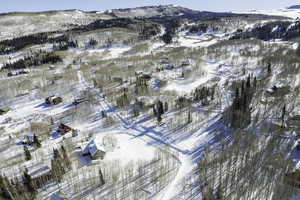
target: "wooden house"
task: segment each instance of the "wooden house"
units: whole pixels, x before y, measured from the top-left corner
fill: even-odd
[[[9,107],[3,107],[1,108],[0,109],[0,115],[3,115],[10,111],[12,109]]]
[[[45,99],[45,103],[51,105],[57,105],[61,103],[62,103],[63,99],[61,97],[57,97],[53,95],[53,96],[48,97]]]
[[[61,134],[62,135],[64,135],[72,131],[72,132],[75,131],[75,130],[68,126],[62,123],[61,123],[58,128],[57,132]]]
[[[94,160],[99,158],[99,159],[103,160],[106,152],[105,149],[103,145],[100,141],[94,139],[91,141],[83,148],[82,153],[83,156],[89,156]]]

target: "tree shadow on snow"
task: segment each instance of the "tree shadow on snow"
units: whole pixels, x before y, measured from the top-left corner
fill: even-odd
[[[33,108],[48,108],[52,106],[50,104],[42,103],[38,105]]]

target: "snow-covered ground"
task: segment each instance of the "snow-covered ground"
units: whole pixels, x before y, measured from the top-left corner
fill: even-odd
[[[236,12],[237,13],[241,13],[256,14],[260,14],[276,16],[280,16],[287,17],[292,19],[296,19],[300,17],[300,9],[275,9],[273,10],[254,10],[248,11],[242,12],[244,11]]]
[[[79,174],[76,181],[85,180],[85,175],[93,177],[93,173],[89,170],[91,166],[107,166],[112,163],[118,163],[118,167],[123,167],[125,172],[127,166],[150,162],[156,158],[158,151],[168,149],[172,158],[179,164],[177,173],[172,179],[171,183],[168,182],[162,190],[156,194],[152,194],[151,199],[156,200],[167,200],[176,199],[176,193],[182,189],[181,183],[195,168],[202,157],[204,149],[216,145],[219,139],[229,139],[231,130],[223,125],[220,121],[223,111],[230,106],[232,98],[228,88],[231,82],[244,79],[250,74],[260,79],[265,76],[261,66],[257,66],[258,58],[249,59],[246,66],[240,66],[244,61],[239,53],[239,49],[234,49],[226,59],[212,60],[207,57],[202,57],[201,73],[193,71],[192,65],[183,67],[178,65],[173,69],[153,73],[154,80],[152,86],[160,90],[155,81],[162,80],[167,81],[166,85],[160,92],[175,91],[178,96],[189,94],[201,85],[206,86],[213,82],[218,86],[219,94],[222,98],[220,102],[220,108],[204,107],[194,103],[192,107],[195,119],[188,127],[183,120],[186,116],[183,110],[178,111],[170,110],[164,114],[162,124],[158,125],[155,118],[147,112],[133,119],[129,116],[124,114],[127,110],[117,109],[108,98],[103,98],[104,94],[99,89],[93,88],[92,84],[86,81],[84,72],[79,65],[75,75],[78,82],[73,92],[77,94],[81,91],[88,91],[96,94],[95,100],[96,104],[92,113],[87,119],[75,120],[69,120],[71,126],[79,131],[79,136],[71,138],[71,134],[64,136],[52,134],[48,139],[42,142],[43,149],[35,151],[32,147],[33,161],[26,162],[21,166],[26,166],[36,175],[42,174],[44,168],[49,167],[53,148],[59,148],[67,137],[78,147],[83,147],[92,141],[96,144],[104,147],[106,153],[103,160],[88,160],[82,159],[80,150],[75,152],[81,166],[79,172],[86,170],[86,174]],[[0,138],[0,143],[4,145],[8,141],[20,141],[14,135],[20,134],[24,135],[24,129],[28,129],[30,122],[42,122],[51,117],[59,117],[74,107],[69,99],[56,106],[51,106],[44,104],[44,99],[35,99],[31,101],[12,105],[12,110],[5,115],[0,116],[0,124],[5,132],[4,136]],[[157,53],[162,55],[166,49],[175,47],[198,48],[206,48],[227,37],[221,33],[210,33],[199,35],[189,35],[185,33],[180,33],[175,44],[167,45],[161,42],[150,43],[146,52],[134,54],[142,56]],[[113,45],[107,48],[83,49],[72,49],[67,52],[75,55],[85,54],[90,57],[99,57],[106,61],[112,59],[132,56],[124,54],[133,48],[132,46],[118,45]],[[92,19],[86,19],[86,13],[74,10],[75,14],[65,13],[59,14],[57,20],[62,21],[66,18],[71,18],[64,23],[79,22],[76,24],[86,24]],[[1,153],[6,160],[12,157],[19,156],[23,153],[21,145],[13,144],[12,148],[5,149]],[[260,14],[283,15],[295,18],[300,14],[294,10],[282,11],[252,11]],[[58,191],[69,191],[65,183],[51,187],[46,195],[52,195],[51,199],[60,199]],[[270,79],[270,87],[274,84],[278,85],[285,85],[277,79],[281,72],[277,67]],[[8,166],[6,174],[12,177],[22,173],[18,166],[14,167]],[[102,116],[101,110],[115,121],[109,128],[104,126],[105,120]],[[35,32],[39,29],[48,30],[38,23],[33,27],[29,26],[28,32]],[[104,141],[108,137],[114,141],[114,146],[108,148]],[[181,77],[183,69],[191,71],[192,75],[187,78]],[[129,14],[136,15],[145,14],[143,10],[137,10]],[[293,49],[297,48],[298,44],[283,43]],[[251,46],[252,53],[260,50],[260,46]],[[19,59],[21,55],[17,53],[12,55],[11,60]],[[72,59],[64,59],[64,64],[72,65]],[[10,27],[7,33],[3,33],[0,37],[9,37]],[[177,120],[176,115],[185,115]],[[25,19],[16,17],[17,22]],[[170,127],[170,124],[183,126]],[[243,74],[241,69],[245,69],[247,73]],[[147,195],[152,193],[146,190]],[[299,84],[298,77],[295,82]],[[72,177],[72,171],[68,176]],[[50,25],[49,30],[53,29]]]
[[[5,28],[0,30],[0,41],[6,39],[10,39],[14,37],[17,37],[36,33],[63,30],[69,29],[75,25],[85,25],[92,22],[93,20],[102,18],[105,19],[110,17],[102,13],[94,14],[94,15],[78,10],[68,11],[57,11],[42,13],[14,13],[0,16],[0,26]]]

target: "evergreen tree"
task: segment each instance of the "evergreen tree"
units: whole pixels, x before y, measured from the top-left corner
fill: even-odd
[[[251,79],[250,75],[248,75],[246,85],[247,88],[250,88],[251,86]]]
[[[257,78],[255,76],[253,82],[253,87],[256,88],[257,86]]]
[[[192,122],[191,110],[189,108],[188,115],[188,123],[187,121],[188,124]]]
[[[61,149],[63,160],[67,169],[71,169],[71,161],[70,160],[67,152],[63,145],[62,144]]]
[[[61,159],[61,157],[59,151],[57,149],[53,149],[53,159],[56,160]]]
[[[32,156],[31,158],[31,154],[30,151],[29,151],[27,146],[22,146],[24,147],[24,151],[25,159],[26,161],[31,160]]]
[[[211,99],[213,102],[214,98],[215,92],[215,87],[213,87],[211,93]]]
[[[160,123],[162,120],[162,118],[160,114],[159,115],[158,113],[157,118],[158,123]]]
[[[157,112],[154,104],[153,107],[153,113],[154,117],[157,117]]]
[[[203,200],[215,200],[214,194],[213,193],[213,189],[209,186],[207,186],[206,190],[203,192],[202,197]]]
[[[281,118],[282,122],[282,127],[284,127],[284,120],[285,122],[284,118],[285,120],[286,110],[286,105],[284,105],[282,109],[282,114]]]
[[[13,199],[13,197],[10,191],[12,188],[10,181],[8,180],[6,176],[4,176],[0,175],[0,197],[4,198],[5,199],[9,199],[9,200]]]
[[[157,111],[158,115],[160,115],[164,114],[164,112],[163,103],[159,100],[158,99],[157,106]]]
[[[268,74],[271,74],[272,70],[271,69],[271,63],[268,63],[267,70]]]
[[[33,195],[35,192],[35,188],[34,188],[32,183],[32,179],[28,172],[28,170],[26,167],[23,173],[23,181],[26,188],[28,192],[32,193]]]
[[[42,147],[41,146],[41,144],[37,136],[34,134],[33,139],[33,144],[38,148]]]
[[[55,181],[60,182],[64,173],[65,173],[65,171],[61,163],[61,160],[57,159],[52,159],[51,162],[51,173],[52,177]]]
[[[223,200],[224,199],[223,196],[222,186],[220,185],[219,185],[216,192],[215,196],[215,200]]]
[[[106,114],[105,111],[102,110],[101,113],[102,118],[108,117],[107,116]]]
[[[105,182],[102,171],[100,168],[99,172],[100,184],[103,185],[105,184]]]
[[[169,103],[165,102],[164,107],[164,112],[167,112],[168,110],[168,104]]]

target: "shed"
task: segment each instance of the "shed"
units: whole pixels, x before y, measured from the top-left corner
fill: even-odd
[[[89,156],[94,160],[100,158],[100,159],[104,159],[105,153],[106,153],[105,149],[103,145],[100,141],[94,139],[91,141],[83,148],[82,153],[83,156]]]

